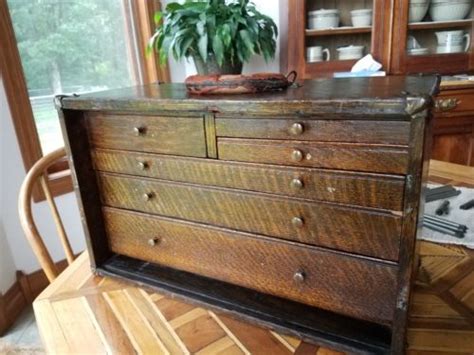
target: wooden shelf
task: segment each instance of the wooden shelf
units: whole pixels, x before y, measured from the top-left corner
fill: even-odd
[[[408,24],[408,29],[413,30],[436,29],[450,28],[457,27],[467,27],[472,26],[473,20],[471,19],[467,19],[465,20],[450,21],[432,22],[420,22],[412,23]]]
[[[372,27],[371,26],[363,27],[352,27],[346,26],[348,27],[341,27],[321,30],[307,29],[305,30],[306,36],[324,36],[341,35],[358,34],[371,33],[372,29]]]

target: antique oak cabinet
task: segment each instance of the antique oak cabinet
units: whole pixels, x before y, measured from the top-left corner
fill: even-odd
[[[437,34],[446,31],[460,31],[474,39],[474,5],[466,18],[449,21],[435,21],[428,10],[423,18],[415,22],[410,20],[410,4],[420,7],[422,1],[398,0],[280,0],[280,69],[284,72],[297,71],[300,78],[309,79],[320,77],[332,77],[334,72],[350,71],[357,59],[340,60],[338,56],[338,48],[349,45],[363,46],[364,54],[370,54],[383,65],[383,69],[388,75],[427,74],[451,75],[458,74],[474,74],[474,41],[466,41],[467,48],[450,53],[437,53]],[[474,81],[455,82],[443,80],[440,93],[436,100],[437,109],[434,114],[433,158],[458,164],[474,166]],[[339,27],[324,29],[310,29],[310,12],[322,9],[338,9],[340,17]],[[353,26],[351,18],[351,10],[372,9],[372,21],[370,26]],[[328,50],[330,55],[327,61],[312,61],[307,58],[307,47],[319,46]],[[421,47],[425,51],[409,51],[410,46]],[[435,6],[433,0],[430,6]]]
[[[416,268],[415,244],[423,180],[426,170],[432,100],[439,84],[435,77],[388,77],[384,78],[306,81],[283,92],[242,96],[210,96],[190,97],[182,84],[159,84],[73,97],[58,97],[57,101],[94,270],[99,274],[112,275],[150,286],[313,341],[347,351],[374,353],[403,353],[407,312],[412,274]]]

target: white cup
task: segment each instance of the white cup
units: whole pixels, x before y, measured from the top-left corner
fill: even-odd
[[[307,47],[306,52],[307,62],[312,62],[329,61],[330,59],[330,50],[321,46],[313,46],[311,47]]]

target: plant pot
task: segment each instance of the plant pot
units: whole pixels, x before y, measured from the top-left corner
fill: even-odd
[[[199,75],[209,75],[213,74],[220,75],[238,75],[242,73],[243,65],[241,62],[235,62],[233,66],[229,61],[224,61],[223,65],[219,66],[215,58],[212,54],[209,54],[206,62],[203,61],[200,55],[193,56],[193,58],[197,71]]]

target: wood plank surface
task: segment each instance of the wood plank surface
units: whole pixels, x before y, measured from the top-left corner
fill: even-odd
[[[299,339],[280,334],[189,304],[123,283],[110,278],[95,277],[91,272],[87,253],[83,253],[66,272],[82,275],[74,280],[88,277],[88,282],[82,285],[71,284],[69,278],[61,276],[33,303],[39,329],[47,351],[51,353],[72,354],[85,351],[82,344],[97,338],[97,331],[105,335],[106,345],[94,341],[95,349],[89,348],[91,354],[104,353],[104,348],[111,349],[111,353],[127,354],[132,352],[153,353],[188,354],[192,353],[211,354],[268,354],[268,348],[279,354],[343,354],[334,350],[307,343]],[[439,298],[417,288],[412,299],[408,337],[408,355],[423,355],[472,354],[474,350],[474,326],[462,321],[465,319]],[[99,329],[95,329],[93,334],[82,332],[79,336],[63,329],[78,320],[76,314],[56,304],[67,304],[72,300],[82,299],[80,292],[88,291],[87,303],[74,301],[75,310],[83,314],[92,315],[96,318],[94,322]],[[462,251],[462,247],[450,247],[445,249],[448,256],[454,250]],[[163,342],[170,346],[169,352],[161,351]],[[64,289],[76,289],[77,294],[63,293]],[[438,249],[437,258],[442,258],[443,252]],[[142,338],[148,339],[152,343],[144,344]],[[141,322],[133,321],[133,317],[137,317]],[[77,344],[77,338],[81,338],[81,344]],[[433,244],[421,242],[422,246]],[[126,309],[120,309],[125,302]]]

